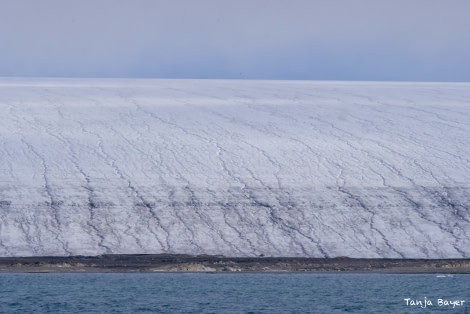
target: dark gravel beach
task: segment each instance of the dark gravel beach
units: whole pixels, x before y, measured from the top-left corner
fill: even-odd
[[[184,255],[166,254],[118,255],[81,256],[25,257],[0,257],[0,272],[373,272],[396,273],[470,273],[470,259],[363,259],[343,257],[331,258],[270,257],[229,257],[218,255]]]

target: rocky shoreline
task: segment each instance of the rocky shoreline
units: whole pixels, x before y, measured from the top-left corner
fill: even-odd
[[[342,257],[332,258],[273,257],[229,257],[218,255],[196,255],[162,254],[111,254],[95,256],[53,256],[23,257],[0,257],[0,272],[62,272],[66,273],[95,272],[214,272],[348,272],[408,273],[459,273],[470,274],[470,259],[385,259],[379,258],[375,259]]]

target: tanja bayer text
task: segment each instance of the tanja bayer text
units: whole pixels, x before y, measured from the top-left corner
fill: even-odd
[[[419,307],[424,308],[436,306],[439,307],[446,307],[453,308],[460,307],[464,306],[464,305],[466,301],[464,300],[455,300],[443,299],[439,298],[434,300],[429,299],[425,296],[424,299],[419,299],[405,298],[404,301],[405,301],[407,306]]]

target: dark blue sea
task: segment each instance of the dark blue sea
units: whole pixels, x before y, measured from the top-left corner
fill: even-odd
[[[281,274],[263,273],[225,273],[221,274],[195,273],[141,273],[137,274],[115,273],[88,273],[84,274],[38,273],[14,274],[0,274],[0,313],[7,313],[340,313],[344,312],[355,313],[470,313],[470,275],[446,275],[426,274],[422,275],[384,274],[313,274],[285,273]]]

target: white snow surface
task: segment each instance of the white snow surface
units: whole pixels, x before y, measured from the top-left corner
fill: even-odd
[[[162,253],[223,254],[229,256],[302,256],[321,257],[470,258],[470,83],[317,82],[307,81],[167,80],[139,79],[23,79],[1,78],[0,83],[0,256],[58,255],[92,255],[112,253]]]

